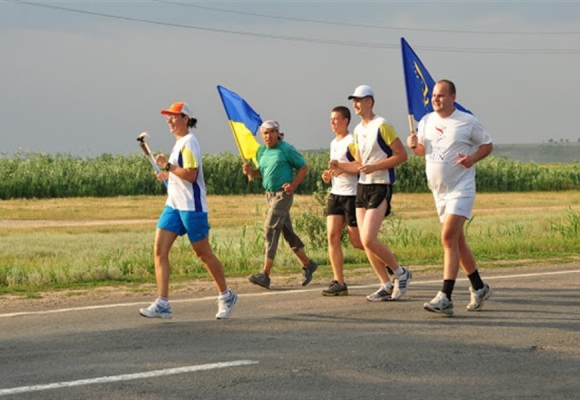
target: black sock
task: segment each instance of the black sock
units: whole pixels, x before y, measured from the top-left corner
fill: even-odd
[[[480,277],[478,270],[474,270],[476,271],[469,275],[468,275],[471,285],[472,286],[474,290],[478,290],[484,287],[484,284]]]
[[[441,291],[446,294],[447,298],[450,300],[451,300],[451,296],[454,288],[455,282],[455,280],[444,280],[442,289]]]
[[[388,266],[386,266],[386,268],[388,272],[388,274],[392,276],[393,274],[394,276],[394,271]]]

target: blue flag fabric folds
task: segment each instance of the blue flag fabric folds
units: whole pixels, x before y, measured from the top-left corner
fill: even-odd
[[[433,111],[431,101],[432,93],[435,82],[417,55],[403,37],[401,40],[401,45],[404,75],[405,79],[405,85],[407,97],[407,102],[408,112],[416,121],[420,121],[423,116]],[[460,110],[465,112],[472,113],[459,104],[455,102],[455,107]]]
[[[255,165],[257,166],[256,154],[259,144],[256,139],[256,135],[262,122],[260,115],[241,97],[237,94],[223,87],[218,85],[217,89],[219,93],[235,139],[241,155],[244,160],[253,160]]]

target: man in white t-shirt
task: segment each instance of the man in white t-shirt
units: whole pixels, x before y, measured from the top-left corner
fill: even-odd
[[[432,95],[433,112],[423,117],[418,126],[418,135],[413,134],[407,138],[407,144],[416,155],[426,157],[426,173],[429,187],[432,191],[440,220],[442,224],[442,243],[444,251],[444,275],[443,286],[434,299],[423,305],[427,311],[453,316],[453,304],[451,297],[460,265],[469,278],[471,299],[467,307],[468,312],[482,309],[484,302],[492,295],[492,289],[482,281],[476,266],[475,258],[465,239],[464,224],[471,216],[476,191],[475,176],[475,163],[487,157],[493,150],[492,138],[474,115],[455,109],[456,89],[452,81],[442,80],[435,84]]]
[[[367,301],[376,302],[398,300],[406,293],[412,274],[408,269],[400,265],[389,247],[380,241],[378,237],[383,219],[390,213],[392,193],[392,187],[396,179],[395,168],[407,160],[407,154],[404,147],[393,126],[383,118],[375,114],[373,110],[375,102],[374,93],[371,87],[367,85],[359,85],[348,99],[353,101],[353,110],[361,119],[360,123],[354,128],[354,139],[356,151],[356,161],[352,163],[359,175],[355,205],[357,221],[361,239],[365,252],[370,263],[381,283],[378,290],[367,296]],[[385,266],[388,266],[393,273],[394,280],[393,284]]]
[[[341,242],[343,229],[346,225],[349,242],[357,249],[363,249],[357,225],[355,204],[358,178],[358,172],[350,173],[342,168],[355,160],[355,149],[353,141],[353,135],[347,130],[351,117],[350,110],[344,106],[338,106],[332,109],[330,117],[330,126],[336,136],[330,144],[330,157],[329,168],[322,173],[322,180],[326,183],[332,183],[330,196],[327,203],[327,232],[329,257],[333,271],[334,278],[331,282],[328,289],[322,291],[323,296],[339,296],[348,295],[348,289],[344,279],[343,269],[344,265],[344,257]]]

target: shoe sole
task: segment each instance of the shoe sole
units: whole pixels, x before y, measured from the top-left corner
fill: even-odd
[[[446,311],[434,309],[429,307],[428,303],[426,303],[423,308],[427,311],[434,313],[443,315],[448,316],[452,316],[454,313],[453,309],[449,310],[444,310]]]
[[[323,296],[330,297],[342,296],[346,296],[348,295],[348,291],[335,292],[331,293],[323,291],[322,294]]]
[[[390,301],[394,301],[392,297],[386,297],[378,299],[369,299],[368,296],[366,300],[370,302],[381,302]]]
[[[479,305],[479,307],[475,308],[470,308],[469,305],[466,307],[467,311],[478,311],[482,309],[485,301],[490,298],[493,293],[493,291],[490,286],[488,293],[483,297],[483,298]]]
[[[140,312],[139,311],[139,315],[145,318],[155,318],[166,319],[170,319],[172,318],[172,314],[167,315],[163,314],[161,314],[153,316],[146,315]]]
[[[222,319],[226,319],[231,315],[233,310],[233,306],[237,303],[238,295],[236,294],[234,294],[235,297],[229,309],[229,313],[228,311],[227,315],[223,316],[220,317],[216,315],[216,319],[220,320]]]

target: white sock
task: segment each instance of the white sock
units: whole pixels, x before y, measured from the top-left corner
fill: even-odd
[[[158,297],[157,302],[157,303],[163,307],[167,307],[169,304],[169,302],[167,298],[162,297]]]
[[[225,291],[220,293],[219,297],[223,299],[226,299],[231,297],[232,293],[230,289],[229,288]]]

